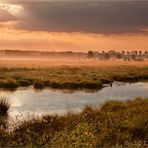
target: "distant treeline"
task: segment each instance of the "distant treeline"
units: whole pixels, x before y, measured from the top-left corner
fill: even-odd
[[[61,52],[52,51],[48,52],[50,51],[30,51],[14,50],[0,50],[0,57],[42,57],[44,58],[53,57],[51,58],[58,57],[56,58],[61,57],[86,57],[86,53],[80,52],[65,51]]]
[[[148,51],[140,51],[142,50],[136,51],[123,51],[119,52],[118,50],[118,52],[114,50],[111,50],[107,52],[103,51],[102,52],[94,51],[89,50],[87,54],[87,57],[90,58],[104,60],[115,59],[119,59],[127,61],[136,60],[140,61],[147,60],[148,60]]]
[[[117,59],[126,61],[130,61],[134,60],[139,61],[148,60],[148,51],[140,51],[142,50],[136,51],[121,51],[121,52],[113,50],[107,51],[101,51],[103,52],[89,50],[87,53],[83,52],[64,51],[63,52],[51,51],[31,51],[13,50],[0,50],[0,57],[18,57],[22,58],[20,57],[26,58],[24,57],[31,58],[84,58],[95,59],[104,60]]]

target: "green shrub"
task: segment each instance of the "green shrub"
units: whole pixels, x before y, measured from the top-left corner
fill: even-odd
[[[34,88],[37,89],[43,89],[44,86],[42,82],[40,81],[35,81],[33,84]]]
[[[31,85],[31,82],[27,80],[20,80],[19,82],[20,86],[25,87],[26,87]]]

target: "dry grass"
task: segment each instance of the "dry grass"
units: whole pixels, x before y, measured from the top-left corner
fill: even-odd
[[[2,59],[4,60],[0,60],[0,67],[11,68],[25,67],[28,68],[42,68],[59,67],[64,66],[77,67],[81,67],[85,66],[90,67],[107,67],[130,66],[137,66],[139,67],[148,66],[148,61],[136,62],[136,61],[131,62],[119,61],[102,61],[98,60],[82,59],[61,59],[37,60],[32,59],[24,60],[26,59],[21,60],[13,59],[6,59],[8,60]]]
[[[67,60],[57,60],[54,59],[50,60],[37,60],[39,61],[33,60],[13,60],[15,61],[9,60],[1,60],[0,65],[0,87],[2,88],[6,88],[4,84],[10,79],[12,80],[21,86],[23,86],[22,82],[29,82],[24,85],[33,85],[34,81],[39,81],[43,83],[44,87],[49,87],[63,89],[79,89],[83,88],[94,89],[98,89],[102,88],[102,83],[112,83],[112,81],[135,81],[148,80],[148,62],[133,62],[111,61],[102,61],[82,59],[71,60],[65,59]],[[6,85],[9,86],[11,85]]]
[[[0,115],[7,115],[8,111],[11,106],[12,102],[10,98],[7,96],[3,94],[0,96]]]
[[[143,147],[147,147],[146,143],[148,142],[148,99],[141,99],[139,98],[134,100],[125,102],[115,101],[109,101],[105,103],[102,107],[97,108],[93,108],[90,106],[86,106],[82,112],[78,113],[69,112],[69,113],[60,116],[58,115],[47,115],[40,118],[38,117],[29,118],[22,121],[21,120],[19,124],[13,131],[9,132],[6,130],[0,130],[0,147],[49,147],[62,148],[69,147],[73,148],[84,147],[118,147]],[[141,143],[137,142],[141,141]]]

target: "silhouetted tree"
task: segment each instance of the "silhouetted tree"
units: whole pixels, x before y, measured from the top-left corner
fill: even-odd
[[[90,58],[94,58],[95,57],[93,51],[89,50],[87,54],[87,57]]]
[[[107,53],[105,53],[104,58],[106,59],[110,59],[110,55]]]
[[[142,55],[142,51],[139,51],[139,55]]]
[[[117,59],[122,59],[122,54],[118,53],[116,56]]]

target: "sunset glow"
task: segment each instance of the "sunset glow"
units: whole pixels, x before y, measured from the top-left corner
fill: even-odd
[[[146,50],[148,47],[148,21],[144,22],[143,20],[145,16],[143,12],[139,14],[136,9],[138,5],[140,10],[147,11],[146,6],[142,3],[123,3],[123,6],[121,8],[121,16],[118,16],[117,12],[118,12],[121,4],[117,3],[116,7],[110,2],[103,3],[99,1],[94,3],[94,5],[88,2],[69,2],[65,1],[61,2],[54,2],[50,1],[42,2],[37,0],[36,2],[26,1],[19,2],[17,1],[6,3],[0,3],[0,49],[25,50],[45,50],[49,51],[53,50],[60,51],[64,50],[84,51],[88,51],[89,49],[98,50],[108,50],[112,49],[119,50],[139,50],[137,49]],[[129,5],[130,9],[128,10],[131,14],[126,17],[124,7]],[[134,18],[134,13],[137,13],[138,18]],[[83,13],[78,15],[77,11]],[[96,9],[100,6],[100,10]],[[113,14],[109,14],[111,10]],[[94,20],[93,17],[99,19]],[[105,11],[106,7],[109,9]],[[118,20],[118,22],[114,21]],[[131,23],[135,22],[135,24]],[[71,9],[67,8],[70,7]],[[134,19],[131,21],[129,20]]]
[[[6,4],[0,4],[0,9],[6,10],[8,12],[13,15],[17,15],[23,8],[22,7],[18,5]]]
[[[90,49],[97,50],[106,50],[115,49],[120,51],[123,50],[136,50],[141,49],[146,50],[148,46],[148,36],[145,36],[141,34],[133,35],[113,35],[109,36],[92,34],[86,33],[64,33],[39,31],[35,31],[17,30],[12,27],[15,23],[11,26],[10,24],[6,27],[4,27],[6,24],[1,27],[0,30],[0,48],[3,49],[14,49],[20,50],[18,49],[25,50],[39,50],[50,51],[54,50],[58,51],[58,50],[62,51],[62,50],[66,51],[67,50],[82,51],[86,51]]]

